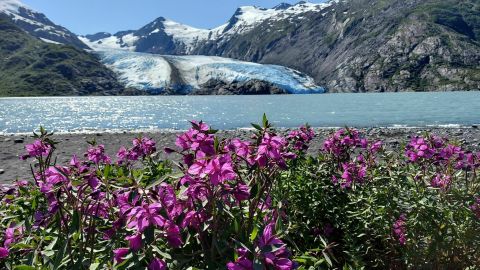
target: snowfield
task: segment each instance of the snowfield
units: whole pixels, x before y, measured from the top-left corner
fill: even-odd
[[[199,89],[207,82],[212,79],[219,80],[227,83],[259,80],[271,83],[291,93],[297,94],[310,93],[324,93],[324,88],[317,86],[312,78],[293,69],[275,65],[266,65],[213,56],[169,56],[116,50],[96,51],[100,57],[101,61],[119,75],[119,79],[128,87],[149,91],[157,92],[170,87],[181,86],[185,89]]]

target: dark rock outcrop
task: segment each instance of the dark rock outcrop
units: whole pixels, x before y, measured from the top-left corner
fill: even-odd
[[[288,94],[288,92],[271,83],[266,82],[258,80],[253,80],[242,82],[237,82],[227,83],[222,81],[216,80],[211,79],[206,83],[202,85],[200,89],[197,89],[191,92],[192,95],[256,95],[279,94]]]

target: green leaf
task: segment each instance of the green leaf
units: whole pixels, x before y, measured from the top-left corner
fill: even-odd
[[[156,246],[152,246],[152,249],[164,258],[167,259],[171,260],[172,259],[171,255],[162,251]]]
[[[260,131],[262,130],[262,127],[256,124],[252,123],[250,124],[256,129]]]
[[[65,240],[61,242],[61,247],[58,251],[58,252],[55,257],[53,268],[55,270],[59,267],[61,263],[67,248],[67,241],[69,241],[65,239]]]
[[[248,199],[252,199],[256,197],[259,191],[259,184],[256,184],[251,188],[250,193],[250,198]]]
[[[262,121],[263,125],[264,128],[268,128],[268,120],[266,115],[264,112],[263,117]]]
[[[107,179],[108,179],[109,176],[112,170],[112,166],[110,165],[106,165],[104,169],[104,178]]]
[[[219,143],[220,145],[218,138],[219,137],[215,137],[214,140],[214,148],[217,153],[219,149]]]
[[[101,263],[92,263],[89,268],[89,270],[94,270],[98,269],[98,268],[100,264]]]
[[[148,245],[154,242],[155,232],[154,234],[155,229],[154,226],[151,226],[146,229],[144,235],[145,233],[145,239],[146,245]]]
[[[74,211],[73,214],[72,218],[72,222],[70,226],[70,233],[73,233],[79,230],[80,226],[80,216],[78,212],[79,211]]]
[[[13,270],[35,270],[36,268],[31,266],[25,265],[17,265],[19,266],[14,266]]]
[[[259,227],[255,226],[254,225],[252,233],[250,235],[250,241],[254,241],[256,238],[258,234],[258,228]]]

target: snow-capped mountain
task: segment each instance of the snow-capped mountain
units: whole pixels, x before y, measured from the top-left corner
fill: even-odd
[[[56,24],[51,21],[43,14],[33,10],[18,0],[0,0],[0,17],[8,20],[29,34],[46,42],[72,45],[78,48],[86,49],[89,47],[78,39],[77,36],[65,28]]]
[[[266,65],[213,56],[172,56],[133,52],[119,49],[95,52],[100,56],[101,61],[119,75],[119,80],[129,87],[157,93],[168,91],[185,94],[204,88],[213,81],[225,85],[233,83],[244,83],[252,81],[264,82],[290,93],[323,93],[324,89],[316,85],[313,79],[295,70],[280,66],[272,65]]]
[[[285,4],[280,4],[273,8],[262,8],[254,6],[245,6],[238,8],[232,17],[224,24],[212,29],[200,29],[183,24],[161,17],[157,19],[138,30],[134,31],[127,31],[119,32],[113,35],[106,33],[100,33],[80,37],[82,41],[97,50],[114,49],[120,49],[141,52],[146,52],[162,54],[184,55],[195,54],[204,50],[203,46],[210,43],[220,47],[234,37],[248,33],[263,23],[274,23],[286,20],[302,19],[307,13],[321,12],[326,8],[331,6],[335,1],[324,3],[315,4],[302,1],[295,5]]]

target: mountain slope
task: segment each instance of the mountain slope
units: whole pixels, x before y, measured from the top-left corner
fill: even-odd
[[[255,62],[287,66],[311,75],[319,85],[325,85],[330,92],[426,91],[480,90],[480,14],[480,3],[476,0],[383,0],[379,1],[359,0],[336,0],[323,4],[299,3],[295,5],[283,4],[271,9],[264,9],[256,7],[240,7],[227,23],[211,30],[198,29],[160,18],[137,31],[120,32],[111,37],[92,40],[82,38],[92,47],[116,47],[134,51],[164,54],[194,54],[220,56]]]
[[[124,93],[124,87],[118,83],[115,74],[98,61],[96,57],[84,51],[70,46],[53,44],[49,44],[31,36],[13,24],[1,18],[0,20],[0,96],[27,96],[46,95],[50,96],[65,95],[112,95]]]
[[[20,0],[0,0],[0,18],[2,18],[9,21],[28,33],[33,36],[41,39],[47,42],[71,45],[78,48],[84,49],[88,49],[88,46],[78,39],[76,35],[72,33],[64,27],[55,24],[47,18],[44,14],[37,12],[20,2]]]
[[[391,0],[378,1],[352,0],[347,2],[340,2],[327,9],[323,14],[313,13],[300,24],[271,25],[263,24],[246,35],[240,36],[233,42],[222,48],[208,51],[199,50],[200,53],[213,53],[224,56],[265,63],[273,63],[293,67],[313,76],[319,84],[324,85],[332,92],[421,91],[480,90],[480,46],[479,41],[480,19],[479,1],[468,0],[460,1],[445,1],[440,4],[436,1],[412,0],[395,1]],[[258,35],[267,32],[275,33],[284,32],[284,35]]]

